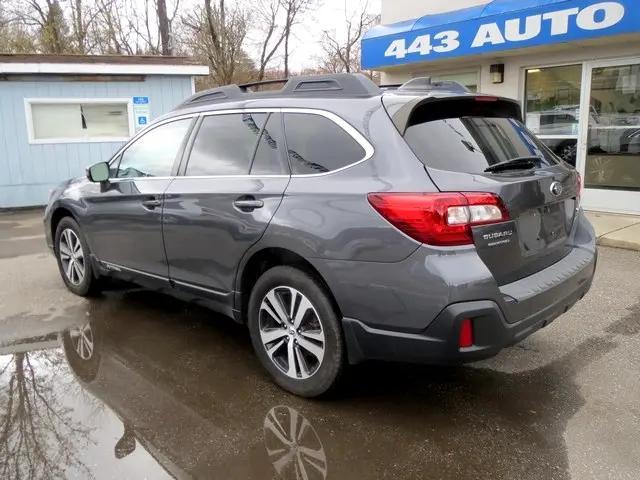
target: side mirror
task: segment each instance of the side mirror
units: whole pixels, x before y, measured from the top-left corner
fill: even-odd
[[[90,181],[98,183],[107,181],[109,178],[109,164],[106,162],[101,162],[91,166],[87,170],[87,177]]]

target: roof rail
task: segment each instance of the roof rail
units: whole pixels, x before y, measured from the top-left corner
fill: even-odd
[[[299,76],[288,79],[267,80],[236,85],[228,85],[199,92],[190,97],[177,107],[177,109],[211,103],[217,103],[234,100],[274,97],[291,97],[302,96],[306,97],[359,98],[365,98],[379,95],[383,92],[372,80],[361,74],[338,73],[338,74]],[[280,90],[270,90],[254,92],[248,89],[255,86],[283,83],[285,84]]]
[[[238,85],[240,89],[244,92],[251,92],[248,88],[265,85],[280,84],[284,84],[290,80],[285,78],[286,79],[273,79],[251,82],[245,83]]]
[[[204,90],[193,95],[185,100],[178,108],[182,108],[187,106],[200,104],[203,103],[214,103],[220,101],[225,101],[233,99],[240,98],[243,92],[238,85],[233,84],[220,87]]]
[[[378,86],[369,78],[362,74],[336,73],[338,74],[315,75],[294,77],[289,80],[282,89],[283,95],[292,94],[309,93],[317,95],[321,95],[347,97],[368,97],[380,95],[381,92]]]

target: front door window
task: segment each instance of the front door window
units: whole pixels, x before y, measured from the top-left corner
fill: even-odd
[[[640,63],[618,66],[593,68],[590,96],[590,112],[588,128],[587,151],[585,166],[585,187],[599,189],[633,190],[640,191]]]
[[[191,118],[188,118],[167,123],[154,128],[130,144],[121,155],[116,177],[122,178],[155,177],[170,176],[177,155],[183,142],[191,122]]]

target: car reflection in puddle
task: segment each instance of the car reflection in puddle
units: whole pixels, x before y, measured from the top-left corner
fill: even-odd
[[[284,405],[273,407],[264,419],[264,436],[266,449],[269,456],[277,473],[284,478],[307,479],[316,478],[323,479],[327,478],[327,460],[321,440],[310,422],[295,409]]]
[[[468,478],[570,478],[564,434],[568,419],[584,404],[573,378],[592,362],[613,349],[622,329],[589,339],[551,363],[529,371],[509,374],[485,368],[438,369],[405,365],[366,365],[352,370],[336,396],[321,400],[307,400],[285,393],[270,382],[253,355],[245,328],[212,316],[211,312],[148,292],[132,291],[107,295],[81,304],[54,318],[24,315],[2,320],[0,330],[0,413],[0,478],[224,478],[243,479],[408,478],[445,477]],[[625,322],[638,321],[631,315]]]
[[[230,343],[222,345],[223,349],[241,347],[244,360],[234,367],[242,380],[235,385],[225,381],[225,366],[215,359],[233,362],[233,352],[211,350],[212,356],[204,360],[204,372],[191,357],[194,352],[187,344],[198,345],[197,336],[190,335],[190,329],[206,328],[202,323],[177,329],[175,337],[160,339],[169,332],[154,330],[150,317],[129,325],[126,319],[105,320],[113,311],[110,304],[99,300],[88,304],[87,313],[82,308],[70,310],[68,319],[21,316],[5,319],[13,335],[5,334],[0,349],[0,408],[8,414],[2,417],[0,443],[0,478],[163,478],[207,478],[216,473],[228,478],[326,479],[327,462],[321,440],[310,422],[297,409],[287,405],[267,406],[262,400],[256,405],[251,392],[236,390],[238,386],[268,392],[269,397],[304,402],[271,386],[267,379],[255,378],[253,360],[248,344],[245,349],[234,325]],[[204,385],[214,378],[218,381]]]

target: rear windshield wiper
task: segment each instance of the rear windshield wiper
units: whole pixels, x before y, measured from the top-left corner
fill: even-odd
[[[514,158],[491,165],[484,170],[484,172],[494,172],[513,169],[529,169],[534,168],[536,164],[540,162],[540,157],[534,156],[523,156]]]

